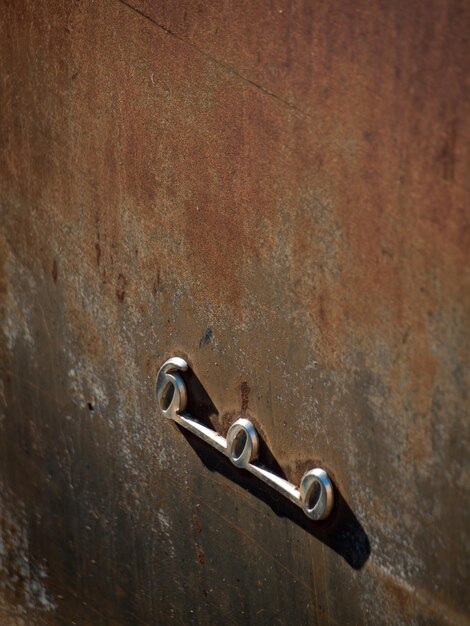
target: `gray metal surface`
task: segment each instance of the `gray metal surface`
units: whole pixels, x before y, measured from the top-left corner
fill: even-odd
[[[2,1],[0,27],[0,305],[1,309],[0,458],[0,623],[8,625],[211,624],[469,624],[469,325],[470,187],[469,3],[457,0],[324,2],[244,0],[238,3],[92,0]],[[335,484],[335,509],[326,522],[309,521],[301,510],[195,438],[163,420],[155,402],[155,377],[161,364],[174,353],[184,357],[196,375],[187,379],[188,413],[225,437],[234,420],[249,419],[259,435],[260,455],[273,472],[297,486],[308,468],[323,466]]]

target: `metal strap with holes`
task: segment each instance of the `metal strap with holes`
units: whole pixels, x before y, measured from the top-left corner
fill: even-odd
[[[228,432],[226,438],[201,423],[186,412],[187,400],[186,386],[180,372],[188,370],[188,365],[184,359],[177,357],[172,357],[163,364],[158,373],[156,383],[156,390],[158,406],[163,415],[191,432],[229,458],[235,466],[250,472],[302,509],[308,517],[316,521],[326,519],[332,510],[334,498],[333,485],[326,471],[320,468],[309,470],[302,477],[299,488],[271,471],[258,462],[259,440],[255,427],[248,419],[240,418],[233,423]]]

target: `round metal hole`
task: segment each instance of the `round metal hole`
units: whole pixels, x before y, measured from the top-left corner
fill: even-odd
[[[245,447],[247,443],[247,434],[245,430],[241,429],[236,436],[232,448],[232,458],[237,461],[242,455],[244,451]]]
[[[321,493],[321,486],[319,482],[313,481],[307,493],[305,505],[309,513],[313,511],[317,505],[320,499]]]
[[[160,399],[160,404],[162,411],[166,411],[170,406],[174,396],[174,386],[172,382],[168,382],[165,386],[161,394]]]

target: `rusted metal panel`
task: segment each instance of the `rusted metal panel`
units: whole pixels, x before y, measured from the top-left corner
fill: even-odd
[[[455,1],[420,3],[218,3],[75,2],[20,0],[2,5],[0,154],[2,353],[0,619],[5,624],[306,623],[468,624],[468,529],[469,214],[469,5]],[[340,504],[334,519],[317,528],[307,524],[278,499],[162,419],[155,409],[154,382],[159,365],[172,353],[186,357],[204,390],[201,410],[223,434],[238,415],[249,416],[262,436],[268,461],[296,485],[305,470],[319,462],[334,478]]]

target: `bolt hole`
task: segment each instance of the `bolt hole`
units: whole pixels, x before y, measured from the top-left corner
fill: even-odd
[[[172,401],[174,394],[174,386],[172,382],[168,382],[164,388],[160,398],[160,405],[162,410],[165,411],[168,409]]]
[[[247,434],[245,430],[240,430],[237,434],[234,440],[232,448],[232,457],[236,460],[240,458],[245,448],[247,441]]]
[[[320,499],[321,493],[321,487],[318,481],[314,481],[311,486],[307,494],[306,499],[306,507],[310,513],[312,511],[318,503]]]

